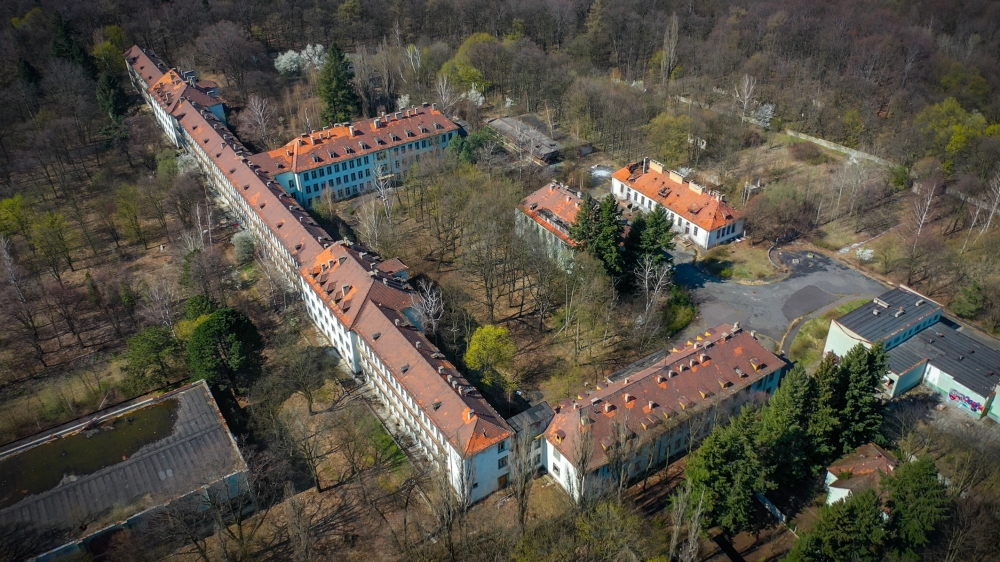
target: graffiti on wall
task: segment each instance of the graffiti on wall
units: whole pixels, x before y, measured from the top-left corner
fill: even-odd
[[[977,413],[983,409],[982,404],[978,402],[967,396],[966,396],[954,389],[950,389],[948,397],[951,401],[956,402],[961,406],[970,409],[972,412]]]

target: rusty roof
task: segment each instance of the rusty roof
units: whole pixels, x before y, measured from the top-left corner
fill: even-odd
[[[168,68],[153,52],[134,45],[125,52],[125,57],[127,62],[139,75],[148,87],[157,81],[167,72]]]
[[[562,401],[555,407],[556,415],[546,431],[545,436],[561,454],[572,461],[574,457],[574,446],[584,424],[593,432],[594,449],[591,462],[592,470],[607,463],[606,449],[613,445],[610,441],[613,423],[627,423],[628,428],[641,439],[647,433],[654,432],[704,404],[732,396],[785,366],[786,362],[762,346],[750,333],[740,330],[732,331],[732,326],[722,325],[698,336],[657,363],[624,379],[600,384],[592,391],[579,393],[576,398]]]
[[[373,119],[356,121],[350,124],[340,124],[311,133],[305,133],[293,139],[283,146],[272,151],[255,155],[252,160],[273,175],[289,172],[302,172],[365,155],[448,132],[458,130],[458,126],[440,111],[427,104]]]
[[[674,172],[664,169],[654,161],[644,172],[644,162],[631,163],[615,172],[613,177],[678,215],[707,231],[712,231],[734,222],[743,216],[740,212],[723,200],[722,196],[710,192],[706,189],[686,181]]]
[[[527,196],[520,203],[519,208],[524,214],[555,235],[568,245],[575,246],[576,242],[569,237],[570,226],[575,223],[577,214],[583,201],[579,191],[575,191],[560,183],[554,181]]]

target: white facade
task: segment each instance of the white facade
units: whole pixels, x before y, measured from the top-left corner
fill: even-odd
[[[673,222],[673,230],[689,239],[696,244],[704,249],[709,249],[718,245],[740,238],[744,233],[744,218],[739,218],[729,224],[711,231],[707,231],[657,202],[644,195],[637,190],[616,178],[612,178],[612,191],[618,200],[632,203],[634,208],[642,211],[647,214],[662,206],[666,214]]]

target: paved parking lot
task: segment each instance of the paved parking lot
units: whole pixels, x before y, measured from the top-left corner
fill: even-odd
[[[863,298],[880,294],[887,289],[882,284],[821,254],[799,251],[791,250],[778,250],[781,260],[791,268],[791,275],[780,281],[764,285],[744,285],[708,276],[691,263],[692,255],[682,251],[675,252],[675,281],[690,289],[699,307],[699,313],[692,325],[682,333],[682,337],[725,323],[739,321],[742,327],[754,330],[778,343],[792,320],[818,310],[844,297]]]

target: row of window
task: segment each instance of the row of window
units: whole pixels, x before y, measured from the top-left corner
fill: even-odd
[[[361,168],[362,162],[366,165],[370,163],[368,155],[361,157],[346,162],[329,165],[324,168],[322,167],[302,173],[301,178],[303,182],[309,181],[310,179],[314,180],[343,171],[357,167]]]

